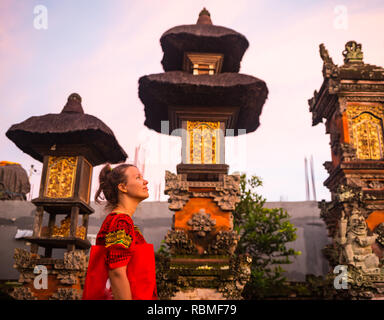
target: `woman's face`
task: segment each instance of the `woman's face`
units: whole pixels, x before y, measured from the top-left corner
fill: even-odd
[[[147,187],[148,181],[144,179],[137,167],[133,166],[129,166],[125,171],[126,177],[127,178],[125,186],[125,192],[128,196],[142,200],[143,200],[149,197],[148,189]]]

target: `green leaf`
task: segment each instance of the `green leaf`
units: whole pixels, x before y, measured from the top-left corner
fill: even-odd
[[[236,252],[237,254],[246,253],[251,254],[253,261],[251,267],[251,279],[247,285],[247,292],[255,297],[260,297],[267,293],[269,289],[277,285],[281,286],[286,279],[284,276],[284,270],[281,265],[293,263],[292,259],[301,254],[301,252],[287,247],[287,243],[294,241],[297,238],[295,226],[289,221],[290,216],[287,211],[282,208],[265,208],[264,205],[266,201],[262,196],[258,194],[256,189],[262,185],[262,181],[258,176],[253,176],[248,179],[246,175],[242,174],[240,178],[240,191],[241,189],[240,201],[237,205],[233,213],[234,219],[234,229],[241,235]]]

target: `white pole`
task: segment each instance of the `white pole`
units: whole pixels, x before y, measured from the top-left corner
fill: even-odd
[[[307,160],[306,156],[304,160],[305,166],[305,177],[306,193],[306,201],[309,201],[310,199],[309,183],[308,176],[308,170]]]
[[[312,182],[313,196],[315,201],[316,201],[316,197],[315,180],[314,174],[313,163],[313,156],[311,155],[310,165],[311,167],[311,176]]]

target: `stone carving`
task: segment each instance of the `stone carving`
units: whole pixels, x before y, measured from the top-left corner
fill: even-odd
[[[384,89],[384,85],[382,84],[371,84],[347,83],[341,83],[340,86],[343,92],[344,91],[354,92],[359,91],[376,92],[378,93],[383,91]],[[364,99],[359,97],[359,100],[355,97],[348,97],[349,102],[350,101],[364,101]],[[376,96],[376,101],[382,101],[382,97],[381,99],[377,97]],[[371,99],[368,101],[372,101]]]
[[[204,237],[214,229],[212,228],[216,225],[216,221],[215,219],[211,219],[211,215],[210,214],[205,212],[205,209],[200,209],[199,212],[194,214],[192,218],[186,223],[191,227],[192,231],[196,233],[199,237]]]
[[[84,251],[85,250],[72,250],[74,251],[65,252],[64,255],[64,264],[66,269],[73,270],[85,270],[87,267],[87,261],[86,263],[87,257]]]
[[[329,263],[332,268],[333,268],[339,264],[339,259],[340,253],[339,255],[340,250],[340,246],[337,242],[333,241],[333,243],[326,245],[322,250],[321,249],[322,253]]]
[[[374,231],[377,235],[376,241],[381,245],[384,246],[384,223],[382,223],[380,224],[376,227]]]
[[[327,170],[328,174],[329,174],[333,171],[334,167],[332,162],[330,161],[325,161],[323,164],[324,168]]]
[[[66,273],[62,272],[57,275],[57,279],[61,280],[60,281],[60,283],[71,285],[76,284],[79,277],[72,273]]]
[[[201,186],[195,181],[191,181],[183,180],[182,175],[176,175],[166,170],[165,180],[166,180],[164,193],[169,195],[169,209],[174,211],[181,210],[188,201],[190,197],[204,197],[213,198],[213,201],[223,210],[234,210],[236,205],[240,201],[239,197],[240,191],[240,175],[224,175],[222,183],[216,183],[212,186],[215,187],[215,191],[207,192],[198,192],[188,191],[190,186],[197,187],[206,187],[205,182],[201,182]]]
[[[345,49],[342,53],[344,57],[344,63],[361,63],[363,62],[363,58],[362,45],[357,43],[356,41],[350,41],[345,44]]]
[[[217,189],[218,195],[215,196],[214,199],[222,210],[234,210],[237,203],[241,201],[239,197],[240,193],[240,175],[224,175],[224,183],[223,187]]]
[[[348,299],[357,300],[362,300],[371,299],[377,294],[382,294],[382,284],[384,281],[384,277],[383,273],[364,273],[359,269],[355,267],[348,267],[348,280],[349,288],[346,293]]]
[[[168,201],[170,203],[169,208],[171,210],[181,210],[186,203],[188,202],[189,198],[188,186],[181,179],[181,177],[166,170],[165,175],[165,185],[164,194],[170,195]]]
[[[20,248],[15,248],[14,251],[14,257],[15,263],[14,268],[18,269],[29,268],[31,265],[33,257],[35,259],[39,259],[40,257],[41,256],[31,254],[30,252],[24,249]]]
[[[35,300],[39,298],[32,292],[27,287],[35,278],[34,270],[35,266],[41,264],[47,266],[50,275],[57,279],[64,288],[58,288],[56,292],[52,295],[50,299],[60,299],[64,300],[69,299],[81,299],[81,291],[70,286],[82,285],[85,277],[87,265],[87,257],[85,254],[84,250],[77,250],[64,253],[64,259],[58,259],[42,258],[36,254],[32,254],[24,249],[16,248],[14,252],[15,267],[20,273],[18,282],[24,285],[15,289],[11,295],[16,299],[20,299]]]
[[[14,288],[12,292],[10,294],[11,297],[17,300],[37,300],[36,296],[35,298],[30,288],[24,287],[16,287],[18,288]]]
[[[352,144],[346,143],[341,143],[339,144],[340,148],[340,153],[342,156],[342,160],[345,161],[353,161],[357,159],[356,156],[356,148],[354,148]]]
[[[338,94],[336,93],[340,92],[341,88],[340,80],[337,78],[329,78],[329,93],[332,94]]]
[[[209,284],[207,287],[203,285],[201,288],[217,288],[212,290],[210,298],[215,297],[237,300],[242,299],[241,295],[245,285],[249,281],[251,273],[251,266],[252,260],[250,256],[246,255],[232,255],[229,261],[229,264],[215,271],[220,275],[214,279],[206,279],[203,277],[191,278],[180,274],[174,269],[170,269],[170,258],[160,254],[156,254],[156,277],[158,285],[158,294],[161,299],[171,299],[175,297],[175,293],[180,291],[185,292],[196,289],[196,281],[200,281],[200,286],[202,283]],[[197,269],[202,271],[203,275],[206,272],[214,272],[206,266],[201,266],[194,270],[195,273]]]
[[[248,255],[240,255],[236,256],[232,256],[230,262],[230,269],[232,274],[231,281],[223,281],[217,290],[222,293],[225,298],[233,300],[238,300],[243,299],[241,295],[245,285],[249,281],[251,274],[251,268],[252,258]]]
[[[71,288],[59,288],[50,298],[50,300],[81,300],[82,296],[81,292],[79,290]]]
[[[336,194],[336,200],[341,203],[346,202],[351,202],[349,203],[358,202],[362,203],[364,199],[364,197],[363,193],[360,189],[360,188],[353,187],[342,184],[338,186]]]
[[[369,97],[361,96],[351,96],[353,97],[348,97],[348,101],[355,102],[384,102],[384,97],[380,96],[367,96]]]
[[[358,175],[354,176],[350,175],[349,177],[349,181],[351,185],[366,189],[384,189],[384,180],[376,178],[375,175],[370,174],[366,174],[364,175]],[[367,193],[366,197],[369,196]]]
[[[232,255],[236,249],[237,244],[240,238],[240,237],[236,231],[219,231],[216,235],[216,236],[213,243],[209,246],[208,251],[209,254],[224,255]]]
[[[347,219],[343,210],[340,222],[339,237],[338,241],[343,248],[340,258],[340,263],[346,263],[361,269],[365,273],[380,273],[379,264],[379,259],[372,251],[371,244],[373,244],[378,236],[379,235],[368,236],[368,230],[366,222],[363,216],[359,214],[357,210],[353,210],[351,216]]]
[[[158,296],[160,300],[167,300],[172,298],[177,290],[175,283],[170,280],[170,276],[169,272],[170,268],[170,257],[160,253],[155,253],[156,273],[156,279]]]
[[[338,69],[337,65],[334,64],[332,59],[329,54],[327,49],[326,49],[324,44],[319,44],[319,49],[320,55],[323,61],[323,74],[324,78],[337,78],[339,73],[339,69]]]
[[[33,281],[36,276],[37,275],[33,273],[34,269],[32,268],[28,269],[19,269],[20,273],[18,281],[20,283],[26,283],[24,284],[30,283]]]
[[[354,209],[358,211],[363,217],[367,217],[368,213],[373,210],[382,210],[380,206],[376,207],[372,204],[366,204],[366,200],[374,200],[375,196],[366,192],[361,189],[367,187],[364,181],[349,176],[348,181],[349,185],[342,184],[338,184],[335,190],[331,189],[333,196],[332,195],[333,200],[329,202],[323,200],[317,203],[320,210],[320,216],[326,224],[330,237],[336,237],[339,233],[339,221],[342,209],[348,212]]]
[[[327,63],[334,64],[332,59],[329,54],[328,51],[323,43],[319,45],[319,49],[320,55],[324,63]]]
[[[176,255],[192,254],[196,253],[196,250],[191,239],[190,240],[187,234],[186,234],[184,230],[169,230],[166,235],[165,238],[165,243],[167,244],[170,249],[170,253]]]
[[[362,181],[366,183],[365,184],[368,188],[375,189],[380,189],[384,188],[384,180],[368,180],[364,181],[364,180]]]

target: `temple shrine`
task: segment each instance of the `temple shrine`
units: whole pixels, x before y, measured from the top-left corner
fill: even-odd
[[[237,257],[233,255],[239,236],[233,229],[233,218],[232,213],[240,199],[240,176],[227,174],[229,167],[225,162],[225,136],[235,136],[252,132],[258,128],[260,115],[269,91],[264,81],[249,75],[239,73],[241,60],[249,44],[243,35],[231,29],[212,24],[210,13],[204,8],[200,13],[196,24],[176,26],[163,33],[160,41],[164,54],[161,62],[165,72],[141,77],[139,81],[139,96],[145,107],[145,126],[160,133],[180,136],[182,140],[181,163],[176,166],[177,173],[165,172],[165,194],[169,195],[169,209],[175,212],[172,228],[167,234],[165,240],[171,251],[170,267],[164,276],[175,291],[171,299],[238,299],[249,276],[250,257]]]
[[[42,300],[75,300],[81,298],[83,284],[87,268],[87,255],[85,251],[90,248],[91,244],[87,238],[87,232],[89,217],[95,211],[90,205],[90,196],[92,173],[93,167],[106,162],[114,163],[123,162],[128,156],[118,143],[111,129],[96,117],[84,113],[80,95],[74,93],[69,96],[68,100],[61,113],[32,117],[18,124],[12,125],[6,133],[7,137],[11,140],[23,151],[35,159],[43,163],[43,167],[39,194],[38,198],[32,199],[32,203],[36,206],[33,229],[33,236],[24,238],[31,244],[30,252],[16,247],[14,256],[15,260],[15,266],[20,273],[19,281],[24,284],[13,291],[13,297],[17,299]],[[47,288],[36,287],[35,282],[37,266],[46,268],[48,277]],[[52,258],[52,250],[66,248],[63,259]],[[43,218],[45,214],[49,214],[48,225],[43,227]],[[62,217],[60,224],[56,225],[57,217]],[[80,215],[83,218],[79,226]],[[39,248],[45,250],[40,253]]]
[[[332,161],[327,161],[323,164],[330,175],[324,183],[331,193],[331,202],[319,202],[322,218],[325,222],[330,236],[334,241],[324,249],[324,253],[329,261],[332,268],[338,265],[348,265],[348,283],[358,289],[362,284],[369,289],[359,293],[370,297],[382,295],[384,286],[384,272],[381,261],[384,251],[384,159],[383,123],[384,117],[384,68],[363,62],[362,45],[354,41],[348,41],[343,52],[344,64],[340,66],[335,65],[323,43],[320,47],[320,55],[323,61],[323,83],[319,91],[315,91],[309,103],[313,126],[325,120],[326,133],[330,135]]]

